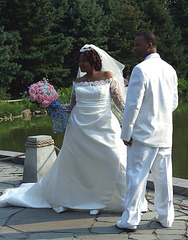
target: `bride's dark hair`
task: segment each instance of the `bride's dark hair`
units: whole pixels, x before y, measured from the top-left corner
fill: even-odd
[[[87,50],[83,52],[80,52],[80,54],[84,54],[84,57],[91,65],[96,71],[100,71],[102,68],[102,62],[100,57],[98,53],[93,49],[89,50],[87,52]]]

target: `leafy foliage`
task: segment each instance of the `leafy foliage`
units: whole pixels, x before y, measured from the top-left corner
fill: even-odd
[[[9,97],[20,97],[29,85],[42,79],[43,77],[47,77],[56,88],[69,87],[76,76],[77,68],[77,63],[75,60],[78,50],[86,43],[92,43],[102,48],[118,60],[125,64],[125,78],[129,75],[133,67],[138,61],[134,56],[132,49],[133,45],[133,41],[136,33],[142,30],[150,30],[154,32],[158,39],[158,50],[163,59],[170,63],[178,71],[178,77],[187,79],[188,72],[187,63],[187,19],[188,9],[186,0],[112,0],[23,0],[0,0],[0,7],[0,99],[5,99]]]
[[[20,115],[22,111],[24,111],[26,109],[30,109],[31,111],[35,111],[40,109],[40,107],[35,104],[30,104],[26,101],[22,101],[24,102],[16,102],[12,103],[4,102],[0,102],[0,117],[5,117],[5,116],[9,117],[10,115],[15,116]]]
[[[2,16],[0,23],[5,26],[5,30],[9,32],[12,31],[18,31],[20,36],[19,51],[19,58],[15,61],[22,66],[16,77],[11,83],[11,95],[17,95],[25,89],[32,83],[40,79],[44,76],[47,76],[52,79],[53,84],[58,85],[59,81],[63,74],[67,75],[66,71],[63,70],[63,65],[64,58],[69,52],[71,44],[70,39],[65,39],[64,34],[56,31],[57,24],[61,16],[57,9],[53,8],[52,1],[50,0],[36,0],[32,1],[26,0],[24,2],[20,0],[7,0],[5,5],[1,10],[1,15]]]
[[[177,68],[179,64],[183,59],[184,54],[183,53],[184,49],[183,46],[180,46],[179,43],[181,40],[181,33],[180,28],[175,26],[172,20],[172,16],[171,16],[169,11],[165,4],[164,5],[165,1],[155,0],[143,0],[141,1],[137,1],[139,6],[140,6],[141,11],[144,12],[143,18],[144,22],[148,22],[149,24],[149,29],[147,29],[153,32],[154,32],[157,37],[158,41],[158,50],[161,56],[165,61],[169,62],[172,66],[178,70]],[[180,71],[179,74],[181,74]]]
[[[180,97],[188,97],[188,81],[187,81],[183,78],[179,78],[178,81],[178,93]]]
[[[1,99],[6,99],[10,97],[11,96],[7,93],[10,88],[10,85],[12,81],[16,78],[16,74],[17,74],[21,66],[15,62],[13,61],[18,58],[19,53],[18,48],[19,39],[19,34],[16,32],[8,32],[4,31],[4,26],[0,27],[0,95]]]
[[[176,27],[180,28],[182,38],[181,39],[178,43],[179,43],[179,46],[183,46],[184,50],[181,62],[178,63],[178,68],[182,76],[188,79],[188,73],[187,68],[188,70],[188,43],[187,39],[188,33],[188,23],[187,25],[188,19],[188,1],[186,0],[168,0],[167,3],[166,3],[171,14],[174,24]]]
[[[70,102],[71,95],[72,91],[72,86],[68,87],[70,88],[61,88],[57,90],[58,95],[59,93],[59,98],[61,102],[61,104],[66,104]]]
[[[70,69],[70,76],[63,78],[64,84],[62,85],[67,87],[71,84],[73,79],[75,79],[77,70],[77,66],[76,57],[80,48],[86,43],[90,43],[94,44],[98,46],[102,46],[107,41],[108,37],[109,24],[108,23],[108,17],[104,13],[102,8],[99,3],[94,0],[68,0],[69,5],[65,17],[62,21],[61,27],[59,25],[59,30],[64,33],[66,37],[71,36],[73,45],[70,53],[64,62],[66,69]]]
[[[143,27],[147,28],[148,24],[143,22],[142,18],[142,14],[138,6],[131,1],[115,0],[108,0],[108,6],[105,11],[108,16],[110,24],[110,28],[109,37],[107,44],[108,44],[108,48],[113,57],[125,64],[125,76],[129,75],[132,69],[135,64],[135,58],[133,52],[133,41],[136,33]]]

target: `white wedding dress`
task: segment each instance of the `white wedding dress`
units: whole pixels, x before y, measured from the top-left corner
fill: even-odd
[[[124,211],[124,201],[126,189],[125,175],[126,159],[126,147],[120,137],[121,128],[117,119],[111,111],[111,100],[113,99],[118,108],[123,112],[124,102],[120,94],[116,77],[110,79],[93,82],[73,82],[73,88],[71,105],[72,109],[69,119],[69,123],[66,130],[62,147],[51,169],[36,183],[31,183],[21,184],[20,188],[6,189],[0,199],[0,207],[11,205],[23,207],[42,208],[53,208],[59,213],[63,208],[92,210],[93,209],[100,209]]]

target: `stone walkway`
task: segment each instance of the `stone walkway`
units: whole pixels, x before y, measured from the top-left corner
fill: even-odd
[[[90,216],[88,211],[69,211],[59,214],[58,214],[51,209],[37,209],[13,207],[0,208],[0,239],[7,239],[11,240],[16,239],[35,239],[80,240],[181,240],[188,239],[188,197],[179,195],[174,195],[175,216],[175,220],[172,228],[163,228],[160,224],[155,221],[156,211],[153,203],[154,199],[153,191],[148,189],[146,197],[149,205],[149,212],[142,214],[142,220],[139,225],[137,231],[133,233],[127,233],[116,228],[115,225],[116,221],[120,220],[121,213],[109,213],[101,212],[95,216]],[[21,183],[23,172],[23,165],[10,162],[4,162],[0,161],[0,196],[6,188],[18,187]]]

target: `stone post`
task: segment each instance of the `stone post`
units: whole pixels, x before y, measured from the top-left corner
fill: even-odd
[[[26,152],[24,164],[23,179],[23,183],[32,183],[36,182],[41,179],[41,177],[45,175],[46,172],[50,169],[56,158],[56,153],[54,147],[54,142],[51,136],[45,135],[40,135],[36,136],[29,136],[26,142]]]

